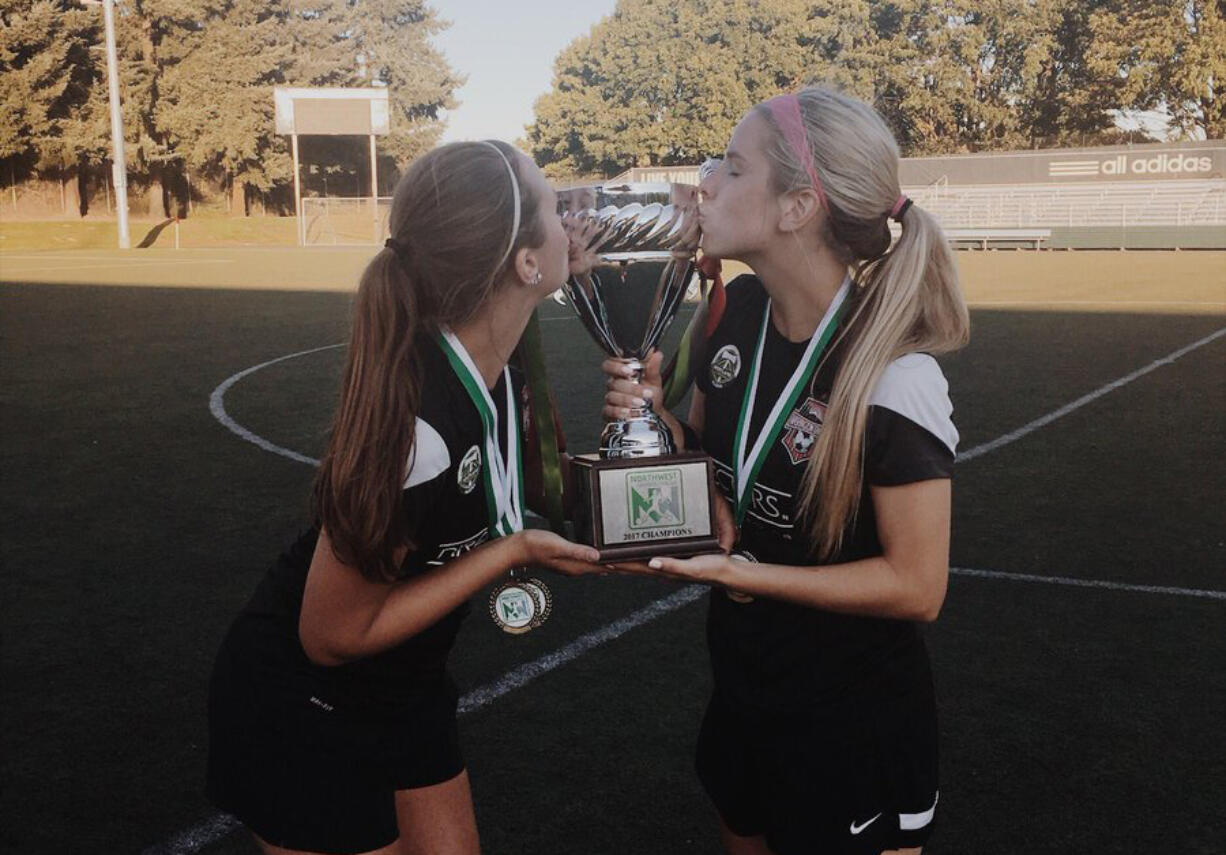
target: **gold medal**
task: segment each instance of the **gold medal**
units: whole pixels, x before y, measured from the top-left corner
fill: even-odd
[[[494,622],[504,631],[511,634],[521,634],[527,632],[539,624],[538,616],[537,597],[528,586],[532,583],[526,583],[514,577],[505,581],[492,591],[489,602],[489,612]]]
[[[531,628],[539,627],[547,620],[552,610],[552,597],[546,585],[536,577],[530,577],[518,583],[535,598],[536,612]]]

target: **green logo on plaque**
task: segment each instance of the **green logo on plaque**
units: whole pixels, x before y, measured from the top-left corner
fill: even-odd
[[[643,529],[673,527],[683,525],[685,520],[683,503],[682,474],[680,469],[651,469],[653,470],[631,472],[626,475],[627,494],[629,503],[629,528],[634,529]]]

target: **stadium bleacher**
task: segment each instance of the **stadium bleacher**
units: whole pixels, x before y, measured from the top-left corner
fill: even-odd
[[[904,188],[916,202],[936,214],[946,228],[1089,226],[1145,226],[1226,225],[1226,178],[1198,181],[1131,183],[1108,182],[1098,183],[952,186],[945,182],[937,182],[927,187]]]
[[[1026,247],[1101,248],[1201,247],[1226,245],[1226,178],[1196,181],[1128,183],[1114,182],[1091,183],[953,186],[942,180],[925,187],[903,188],[917,203],[937,216],[956,247],[981,249]]]
[[[1200,142],[951,155],[903,159],[900,169],[904,192],[939,219],[954,245],[960,248],[1062,248],[1066,249],[1129,248],[1226,248],[1226,148],[1220,139]],[[697,166],[635,168],[609,180],[697,182]]]

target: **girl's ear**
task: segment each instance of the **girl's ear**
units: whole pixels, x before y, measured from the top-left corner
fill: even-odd
[[[780,230],[787,232],[792,232],[800,230],[817,217],[820,209],[820,202],[816,192],[810,187],[786,193],[779,197],[780,211]]]
[[[525,247],[516,252],[514,258],[514,268],[520,284],[529,285],[536,281],[541,272],[537,256],[533,249]]]

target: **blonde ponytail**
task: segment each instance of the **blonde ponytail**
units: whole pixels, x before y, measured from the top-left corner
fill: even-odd
[[[883,257],[862,266],[857,275],[857,300],[844,335],[850,340],[846,358],[836,376],[822,429],[804,477],[799,500],[820,558],[830,559],[841,547],[843,536],[858,511],[863,481],[864,440],[870,397],[887,365],[899,357],[910,352],[945,353],[963,347],[969,336],[969,317],[959,288],[954,259],[938,223],[930,214],[912,205],[904,216],[902,234],[894,248]]]
[[[908,352],[946,353],[964,346],[969,337],[969,316],[961,292],[954,259],[940,225],[932,215],[912,204],[901,215],[902,234],[889,251],[888,214],[899,198],[897,146],[884,122],[868,104],[822,87],[811,87],[797,94],[815,169],[829,203],[825,242],[856,270],[852,314],[844,326],[845,358],[835,378],[822,429],[804,476],[798,501],[818,556],[827,561],[839,551],[844,535],[856,518],[863,486],[864,439],[870,397],[887,365]],[[782,138],[772,148],[777,188],[782,191],[808,186],[809,178]]]

